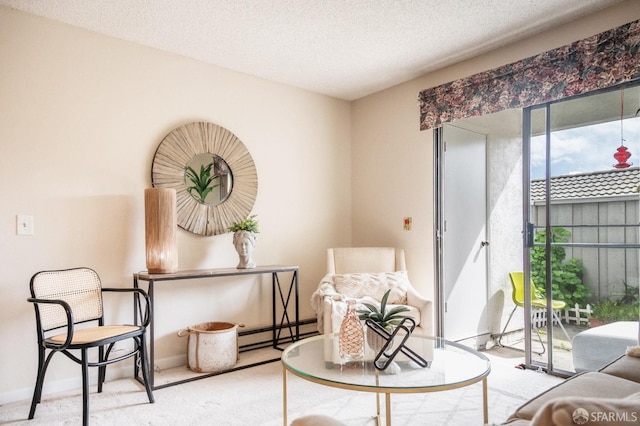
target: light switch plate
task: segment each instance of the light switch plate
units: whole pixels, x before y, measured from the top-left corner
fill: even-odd
[[[17,215],[17,235],[34,235],[34,220],[33,216],[25,215]]]

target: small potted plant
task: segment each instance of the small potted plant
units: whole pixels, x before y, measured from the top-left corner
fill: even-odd
[[[254,214],[241,221],[233,222],[231,226],[227,227],[229,232],[245,231],[256,233],[259,233],[258,226],[257,215]]]
[[[233,243],[235,248],[238,253],[240,260],[237,268],[242,269],[255,268],[256,265],[252,258],[252,253],[256,243],[256,239],[255,234],[259,232],[258,227],[258,222],[255,215],[252,215],[243,220],[232,223],[228,230],[233,233]]]
[[[369,303],[362,303],[365,308],[357,310],[360,320],[369,320],[375,322],[390,333],[392,332],[394,327],[401,323],[402,320],[408,316],[401,314],[410,310],[405,306],[396,306],[388,310],[387,302],[391,290],[388,290],[381,299],[380,307]],[[368,327],[367,330],[367,343],[374,351],[378,352],[385,343],[384,338]]]

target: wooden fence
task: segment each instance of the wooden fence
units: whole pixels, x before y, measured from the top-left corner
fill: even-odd
[[[609,298],[615,299],[624,294],[624,283],[638,288],[640,282],[640,250],[636,248],[618,248],[622,245],[638,245],[639,223],[639,208],[638,195],[612,197],[595,197],[584,199],[574,199],[554,200],[551,205],[550,219],[553,226],[561,227],[571,232],[571,243],[579,243],[599,245],[598,247],[565,247],[566,259],[575,258],[580,259],[584,267],[583,282],[590,289],[593,301]],[[545,227],[545,205],[539,202],[535,202],[532,209],[532,222],[538,227]],[[615,248],[605,247],[604,244],[613,244]]]

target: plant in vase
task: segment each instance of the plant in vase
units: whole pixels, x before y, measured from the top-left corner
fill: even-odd
[[[401,323],[407,316],[401,314],[410,310],[405,306],[395,306],[387,311],[390,291],[389,289],[383,296],[379,307],[369,303],[362,303],[365,309],[358,309],[357,312],[360,320],[369,320],[376,323],[390,333],[392,333],[394,327]],[[385,343],[384,338],[367,326],[367,342],[370,348],[378,353]]]
[[[251,215],[244,220],[232,223],[228,230],[233,233],[233,243],[235,248],[238,253],[240,260],[237,266],[238,269],[246,269],[255,268],[256,265],[252,258],[252,254],[256,244],[256,239],[255,234],[259,232],[258,227],[258,222],[255,215]]]
[[[257,215],[254,214],[241,221],[233,222],[231,226],[228,227],[228,231],[233,232],[241,231],[246,231],[254,233],[259,233],[258,226]]]

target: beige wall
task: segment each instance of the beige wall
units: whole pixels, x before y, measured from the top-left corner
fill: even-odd
[[[300,266],[301,318],[315,317],[308,300],[324,272],[326,247],[350,244],[350,156],[351,122],[350,103],[283,85],[272,83],[0,7],[0,178],[3,200],[0,204],[0,358],[0,402],[30,397],[35,380],[36,356],[34,312],[26,301],[30,276],[38,270],[86,265],[96,269],[107,286],[131,287],[132,273],[145,269],[143,189],[149,187],[152,156],[163,137],[174,128],[190,121],[211,121],[233,131],[248,148],[257,166],[259,189],[254,211],[261,223],[254,258],[260,264],[292,264]],[[254,327],[270,324],[270,279],[256,285],[256,278],[248,278],[158,286],[158,348],[160,357],[183,353],[176,331],[189,325],[212,320],[238,321]],[[238,258],[229,235],[202,237],[179,230],[179,264],[182,269],[236,266]],[[62,356],[54,358],[44,391],[56,389],[56,382],[69,378],[75,388],[81,370]],[[16,214],[34,215],[35,235],[16,236]],[[132,310],[127,302],[122,311],[109,314],[123,318]]]
[[[256,163],[260,186],[254,212],[259,215],[261,230],[254,258],[261,264],[299,264],[301,273],[301,306],[303,319],[314,316],[307,301],[324,271],[326,247],[352,245],[393,245],[406,248],[411,280],[425,295],[433,295],[432,131],[418,131],[417,93],[422,89],[498,66],[584,37],[640,17],[640,4],[630,0],[618,7],[517,44],[349,103],[216,68],[191,60],[95,34],[0,7],[0,178],[3,200],[0,206],[0,341],[5,342],[0,358],[0,402],[29,398],[35,378],[36,355],[33,310],[26,300],[30,275],[41,269],[89,265],[99,272],[107,286],[131,286],[131,273],[144,269],[143,190],[150,185],[150,166],[154,151],[164,135],[181,124],[198,120],[211,121],[232,131],[246,144]],[[269,295],[268,287],[250,280],[226,280],[205,285],[189,283],[164,289],[159,344],[162,357],[175,355],[176,329],[201,321],[221,319],[262,326],[269,323],[268,307],[261,301]],[[180,268],[206,268],[234,266],[237,258],[228,235],[203,238],[179,231]],[[78,368],[61,357],[52,364],[44,391],[78,386]],[[35,236],[15,235],[15,214],[34,215]],[[402,221],[405,216],[413,217],[413,231],[403,231]],[[129,313],[127,308],[110,314],[120,318]]]

